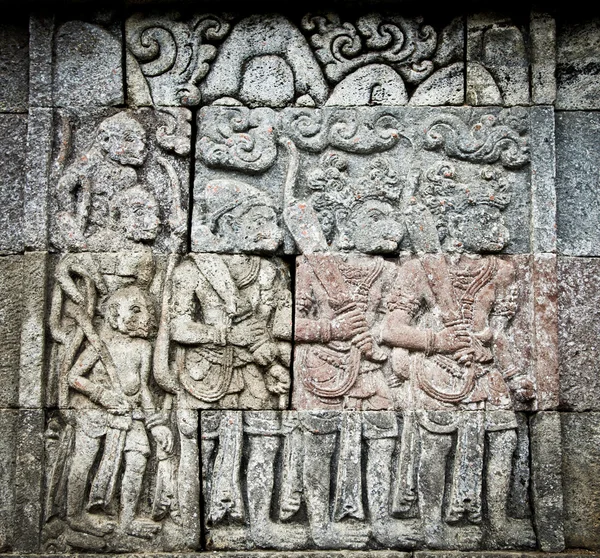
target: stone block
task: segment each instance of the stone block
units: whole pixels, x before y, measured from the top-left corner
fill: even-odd
[[[28,98],[29,52],[28,22],[27,13],[16,11],[4,14],[3,21],[0,29],[0,112],[27,112]]]
[[[600,467],[600,413],[595,412],[587,413],[561,413],[562,435],[563,481],[565,531],[565,541],[567,548],[600,550],[600,486],[598,482]]]
[[[533,104],[542,105],[553,105],[556,98],[556,20],[547,13],[532,11],[530,19],[531,65],[531,99]]]
[[[346,21],[335,13],[319,15],[308,14],[297,23],[279,15],[254,15],[246,17],[205,14],[156,15],[137,12],[126,21],[128,102],[137,106],[157,105],[186,106],[210,104],[279,108],[290,106],[313,107],[326,104],[334,106],[401,105],[462,105],[464,100],[463,27],[462,18],[429,24],[424,18],[374,13]],[[337,44],[350,41],[353,48],[339,50]]]
[[[529,46],[526,40],[528,31],[509,17],[486,13],[468,15],[467,24],[467,57],[466,100],[467,104],[476,106],[493,105],[511,106],[518,105],[526,105],[530,103],[529,78]]]
[[[462,222],[477,214],[482,222],[495,222],[486,229],[488,250],[527,254],[532,250],[529,227],[532,199],[529,139],[531,134],[530,111],[522,107],[480,109],[405,107],[324,108],[286,109],[278,113],[268,108],[223,107],[211,106],[199,110],[191,242],[192,251],[267,253],[306,253],[325,250],[393,254],[399,251],[430,252],[454,250],[451,229],[464,229],[461,250],[480,252],[483,248],[468,244],[471,234]],[[536,190],[542,198],[552,189],[552,161],[546,144],[542,148],[532,145],[536,169]],[[551,242],[552,205],[536,199],[535,219],[540,223],[539,242]],[[548,114],[542,111],[534,116],[544,141],[550,137]]]
[[[0,258],[0,408],[18,407],[20,342],[22,321],[23,283],[23,256],[6,256]]]
[[[55,259],[52,301],[48,324],[54,341],[48,377],[49,404],[65,408],[89,407],[111,409],[120,414],[130,406],[122,391],[144,397],[157,408],[176,397],[178,409],[234,408],[287,409],[290,378],[292,323],[292,299],[289,270],[281,260],[239,255],[194,254],[182,259],[175,255],[157,257],[148,250],[143,252],[97,253],[71,253]],[[127,387],[132,380],[136,387]]]
[[[600,212],[594,210],[600,202],[600,191],[598,187],[598,178],[600,171],[600,164],[595,156],[600,148],[600,114],[592,112],[577,111],[572,113],[559,111],[556,116],[556,147],[557,177],[556,181],[558,252],[565,255],[576,256],[600,256]]]
[[[404,550],[424,548],[475,550],[486,548],[533,548],[536,543],[527,488],[529,480],[529,443],[526,417],[499,411],[486,414],[476,411],[454,412],[417,412],[408,409],[400,413],[388,411],[288,411],[283,413],[264,411],[201,411],[201,446],[206,544],[208,550],[277,549],[283,550],[334,549],[389,549]]]
[[[132,111],[105,109],[94,111],[57,110],[54,115],[56,124],[52,157],[53,171],[50,176],[51,243],[54,248],[63,251],[145,251],[149,245],[157,252],[179,252],[185,247],[190,164],[189,160],[191,127],[189,110],[182,108],[164,108],[159,110],[143,109]]]
[[[600,20],[596,17],[578,21],[561,20],[557,28],[557,58],[556,77],[557,83],[556,108],[560,110],[592,110],[600,108],[600,86],[598,78],[600,59]]]
[[[560,404],[562,409],[574,411],[600,410],[600,368],[598,354],[598,341],[600,333],[600,317],[598,311],[600,303],[600,262],[595,258],[559,258],[557,272],[559,289],[558,308],[558,343],[560,374]]]
[[[18,413],[17,424],[15,480],[14,528],[12,546],[13,551],[29,554],[40,551],[40,528],[44,503],[43,496],[44,433],[45,413],[42,409],[21,409]]]
[[[10,551],[13,542],[15,525],[14,526],[15,496],[14,490],[16,455],[18,411],[3,409],[0,412],[0,490],[2,497],[0,504],[0,552]]]
[[[560,414],[556,412],[539,412],[531,417],[530,421],[532,481],[531,486],[533,507],[535,511],[535,525],[539,547],[546,552],[559,552],[565,549],[563,505],[562,448]]]
[[[2,209],[0,216],[0,254],[17,253],[23,251],[23,202],[25,175],[26,142],[27,136],[27,115],[0,114],[0,205]],[[0,83],[0,92],[3,87]]]
[[[54,14],[47,10],[42,10],[38,10],[31,13],[29,27],[30,72],[29,79],[29,101],[30,107],[51,107],[53,102],[52,95],[53,42],[54,26],[55,21]]]
[[[337,409],[378,410],[414,408],[418,409],[465,410],[476,408],[530,410],[556,407],[558,380],[555,346],[556,334],[556,289],[553,259],[527,256],[486,256],[433,254],[401,259],[396,264],[377,257],[311,254],[298,258],[296,276],[295,348],[293,406],[297,409]]]

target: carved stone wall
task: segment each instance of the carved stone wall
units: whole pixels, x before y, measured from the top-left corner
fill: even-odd
[[[416,3],[286,6],[278,10],[132,0],[100,7],[89,3],[21,7],[0,24],[0,420],[0,552],[16,555],[193,555],[417,558],[459,556],[468,551],[484,557],[589,556],[600,550],[600,320],[598,316],[599,176],[600,29],[595,14],[541,11],[528,5],[492,13],[456,5],[438,11]]]

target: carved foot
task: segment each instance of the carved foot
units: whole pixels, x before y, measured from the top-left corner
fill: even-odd
[[[444,524],[430,525],[432,524],[423,527],[425,538],[425,546],[430,549],[474,550],[480,549],[482,541],[482,532],[480,527],[472,525],[462,526],[451,526]]]
[[[79,516],[67,519],[67,522],[70,528],[74,531],[85,533],[98,537],[102,537],[107,534],[112,533],[116,527],[115,523],[87,513],[84,513]]]
[[[523,519],[518,519],[508,518],[502,522],[490,527],[486,537],[485,544],[486,548],[493,549],[526,548],[535,548],[537,542],[535,533],[529,520]]]
[[[292,550],[306,547],[308,536],[306,529],[299,525],[295,525],[271,523],[265,523],[261,527],[250,530],[253,540],[257,547],[262,548],[271,548],[281,550]]]
[[[378,521],[373,523],[373,537],[379,545],[389,548],[413,548],[422,543],[423,543],[423,534],[422,534],[419,521],[409,519],[401,520],[390,519],[385,521]]]
[[[370,530],[366,525],[353,523],[349,524],[331,523],[323,527],[311,529],[311,534],[315,545],[321,548],[330,548],[357,549],[364,548],[370,536]]]
[[[147,519],[134,519],[128,524],[123,525],[122,530],[128,535],[140,538],[150,539],[160,530],[161,526],[155,522]]]

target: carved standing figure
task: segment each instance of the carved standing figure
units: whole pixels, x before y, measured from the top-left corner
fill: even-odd
[[[512,458],[517,441],[513,396],[527,401],[533,397],[533,387],[524,370],[517,369],[506,333],[508,323],[518,308],[514,266],[509,260],[480,255],[501,250],[510,239],[501,214],[511,199],[501,177],[485,172],[479,184],[460,184],[452,164],[442,163],[429,169],[421,194],[437,218],[447,254],[429,254],[407,262],[399,269],[394,290],[388,301],[389,313],[381,330],[381,341],[394,348],[392,359],[395,375],[404,382],[404,407],[416,415],[421,443],[417,482],[420,515],[428,547],[447,547],[452,539],[452,531],[447,525],[464,521],[478,526],[484,520],[482,498],[485,471],[488,532],[488,546],[531,545],[535,539],[529,521],[509,518],[507,510]],[[443,509],[447,462],[454,432],[457,439],[449,504],[444,518]],[[403,483],[406,477],[401,477],[395,499],[395,511],[402,511],[414,500],[413,487]],[[403,435],[408,438],[414,435],[407,419]],[[462,541],[469,546],[468,537],[463,527]],[[487,462],[484,467],[484,446],[487,442]],[[476,529],[472,538],[480,537]]]

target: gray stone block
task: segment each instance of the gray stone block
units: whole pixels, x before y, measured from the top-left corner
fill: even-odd
[[[5,13],[0,29],[0,112],[26,112],[28,107],[29,46],[28,25],[27,14],[18,10],[14,13]]]
[[[529,227],[531,208],[530,139],[532,135],[529,110],[519,107],[502,110],[495,108],[480,109],[405,107],[383,107],[304,109],[290,108],[277,113],[267,108],[210,106],[199,111],[192,225],[192,251],[268,253],[291,253],[328,250],[394,254],[401,250],[424,252],[453,249],[444,224],[450,211],[438,209],[453,196],[456,207],[464,207],[458,199],[464,193],[466,204],[491,215],[500,212],[511,240],[503,239],[501,248],[504,253],[527,253],[531,252]],[[552,161],[547,149],[538,150],[535,159],[540,178],[535,187],[546,194],[551,189]],[[377,244],[382,233],[366,214],[376,206],[376,212],[396,220],[401,230]],[[536,200],[536,218],[547,228],[552,206],[540,207]],[[535,116],[547,127],[547,113]],[[549,136],[547,129],[538,131],[545,141]]]
[[[14,407],[18,406],[20,342],[22,321],[23,283],[23,256],[6,256],[0,258],[0,408]]]
[[[15,506],[15,472],[17,437],[18,411],[2,409],[0,413],[0,491],[2,495],[0,502],[0,552],[7,552],[12,548],[15,528],[14,520]]]
[[[561,413],[563,464],[563,479],[565,534],[565,541],[567,548],[600,550],[600,485],[598,481],[600,474],[600,413],[591,412],[587,413]]]
[[[24,247],[23,236],[23,207],[27,129],[27,115],[0,114],[0,206],[2,210],[0,214],[0,254],[23,252]],[[3,87],[0,83],[0,91]]]
[[[530,104],[529,80],[529,61],[528,46],[526,42],[526,31],[509,17],[485,13],[470,15],[467,21],[467,57],[466,100],[467,104],[478,106],[489,105],[501,105],[506,106]]]
[[[550,14],[532,11],[530,21],[531,63],[531,96],[533,104],[544,105],[553,105],[556,98],[556,21]]]
[[[599,348],[600,316],[598,310],[600,303],[600,261],[595,258],[559,258],[557,271],[559,290],[558,341],[560,376],[560,404],[563,409],[575,411],[600,410],[600,367],[598,354]]]
[[[556,180],[558,253],[566,255],[579,256],[600,256],[600,212],[595,210],[600,202],[600,190],[598,186],[598,177],[600,173],[600,162],[595,155],[600,148],[600,113],[578,111],[573,113],[563,112],[556,113],[556,148],[557,176]]]
[[[560,414],[556,412],[539,412],[530,418],[532,494],[532,503],[535,511],[534,520],[539,547],[546,552],[559,552],[565,549],[564,528],[562,463],[563,461]]]
[[[556,108],[562,110],[591,110],[600,108],[600,83],[598,76],[600,61],[600,20],[596,18],[583,21],[560,22],[557,29],[557,64],[556,71],[557,85]]]
[[[51,107],[53,102],[52,85],[53,49],[54,15],[45,11],[31,13],[29,28],[30,69],[29,82],[29,99],[30,107]]]

